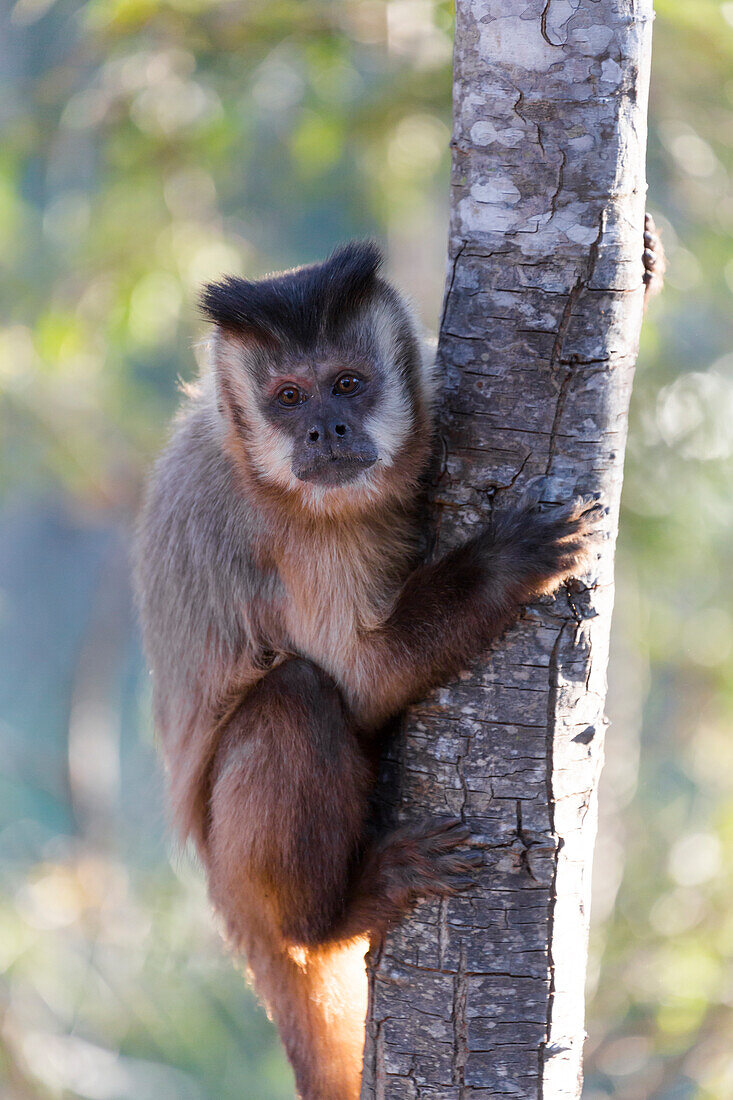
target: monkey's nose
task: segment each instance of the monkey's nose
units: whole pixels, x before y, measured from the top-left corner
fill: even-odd
[[[314,444],[320,441],[324,444],[335,437],[339,439],[343,439],[347,435],[349,430],[347,425],[342,422],[329,422],[328,424],[318,425],[314,425],[307,433],[307,439],[310,444]]]
[[[325,434],[329,440],[337,441],[342,440],[350,434],[350,428],[344,421],[335,419],[328,420],[324,426],[325,430]]]

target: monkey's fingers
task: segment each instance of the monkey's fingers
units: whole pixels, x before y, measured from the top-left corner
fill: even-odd
[[[474,873],[483,863],[482,853],[474,850],[458,851],[470,840],[471,834],[464,822],[456,818],[447,818],[401,829],[387,838],[382,854],[383,864],[393,887],[403,891],[413,899],[432,896],[446,897],[475,885]]]
[[[427,864],[419,869],[414,869],[411,885],[411,892],[415,898],[432,896],[447,897],[477,886],[477,881],[475,873],[483,863],[475,858],[478,853],[473,853],[469,856],[447,855],[435,857]]]
[[[544,514],[547,518],[547,530],[549,534],[553,534],[558,538],[562,538],[578,533],[590,533],[598,526],[607,510],[603,502],[595,497],[582,496],[576,498],[568,504],[556,506],[549,512]]]
[[[427,822],[413,829],[412,835],[427,849],[435,852],[446,851],[466,842],[470,839],[470,830],[462,819],[455,817],[449,817]]]
[[[645,215],[644,240],[644,249],[642,254],[643,272],[643,278],[646,299],[660,290],[663,284],[663,276],[666,265],[664,250],[651,214],[648,211]]]

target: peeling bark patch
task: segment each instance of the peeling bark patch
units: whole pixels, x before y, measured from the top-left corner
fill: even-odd
[[[587,745],[592,741],[595,736],[596,732],[595,728],[592,726],[588,726],[588,727],[576,735],[572,740],[576,743]]]

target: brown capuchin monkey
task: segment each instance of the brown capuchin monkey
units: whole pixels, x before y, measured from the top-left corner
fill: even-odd
[[[356,1100],[359,1094],[366,987],[363,961],[366,939],[397,921],[417,898],[449,895],[470,885],[477,858],[461,821],[445,820],[379,835],[369,814],[382,733],[388,720],[463,669],[505,631],[525,604],[587,570],[601,506],[583,499],[542,512],[528,508],[501,513],[472,539],[431,564],[418,564],[419,487],[431,454],[433,382],[409,311],[399,293],[379,275],[380,253],[371,242],[343,246],[325,261],[256,282],[230,277],[204,288],[202,307],[214,325],[210,369],[192,389],[150,481],[137,542],[137,584],[145,644],[154,680],[154,709],[166,759],[171,806],[182,837],[192,837],[205,869],[211,897],[235,951],[245,954],[256,987],[280,1030],[303,1100]]]

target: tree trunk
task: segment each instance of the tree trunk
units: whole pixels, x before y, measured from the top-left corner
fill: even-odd
[[[455,51],[454,122],[449,266],[439,347],[445,385],[441,422],[443,456],[435,494],[440,550],[469,535],[489,512],[515,501],[530,483],[543,502],[566,501],[575,495],[600,492],[610,509],[598,573],[531,607],[484,664],[410,711],[401,741],[386,764],[386,785],[405,820],[449,812],[464,816],[486,856],[476,889],[454,899],[422,903],[405,923],[372,949],[362,1098],[465,1100],[476,1097],[568,1098],[580,1096],[590,875],[604,728],[605,675],[612,604],[612,575],[628,408],[643,307],[641,252],[645,206],[644,171],[652,0],[458,0]]]

